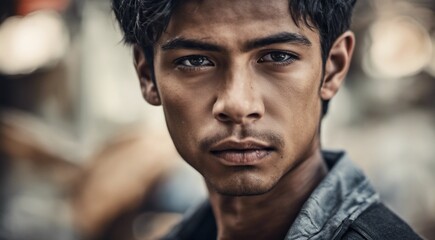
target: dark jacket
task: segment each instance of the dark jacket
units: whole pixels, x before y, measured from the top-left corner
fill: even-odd
[[[375,240],[421,239],[408,225],[380,202],[379,197],[363,173],[350,160],[343,152],[322,152],[329,169],[328,175],[322,181],[313,192],[305,203],[286,235],[285,240],[295,240],[310,239],[315,240],[347,239],[358,240],[362,239]],[[217,233],[215,219],[210,205],[207,201],[198,208],[188,213],[182,222],[173,229],[164,239],[169,240],[201,240],[216,239]]]
[[[361,214],[355,221],[345,224],[349,226],[343,227],[343,230],[338,232],[334,239],[355,240],[371,240],[416,239],[421,239],[406,223],[381,203],[379,203],[372,206]]]

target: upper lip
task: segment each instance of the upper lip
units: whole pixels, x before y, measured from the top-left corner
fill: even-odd
[[[210,148],[210,152],[232,151],[236,151],[257,150],[274,150],[273,146],[270,145],[261,141],[255,140],[226,140],[219,142]]]

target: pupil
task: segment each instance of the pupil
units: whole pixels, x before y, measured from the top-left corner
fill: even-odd
[[[272,53],[271,56],[272,60],[277,61],[282,61],[286,59],[286,54],[282,53]]]
[[[190,61],[192,65],[197,66],[201,65],[204,61],[204,58],[202,57],[195,57],[190,60]]]

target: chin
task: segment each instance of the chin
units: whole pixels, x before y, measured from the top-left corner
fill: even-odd
[[[232,188],[225,188],[221,189],[215,188],[215,191],[221,195],[226,196],[240,197],[245,196],[252,196],[261,195],[266,193],[271,190],[270,189],[252,188],[239,187],[241,188],[230,187]]]
[[[216,192],[222,195],[229,196],[248,196],[261,195],[266,193],[272,190],[278,181],[271,181],[271,179],[264,179],[259,176],[245,175],[242,174],[240,175],[228,177],[224,179],[219,179],[217,182],[213,181],[207,181],[209,188],[211,188]]]

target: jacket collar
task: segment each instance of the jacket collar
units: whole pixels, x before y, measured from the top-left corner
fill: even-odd
[[[375,191],[361,170],[354,165],[344,152],[334,152],[324,151],[323,155],[330,170],[328,174],[310,196],[303,206],[299,214],[292,225],[286,237],[287,240],[302,239],[333,239],[341,224],[346,221],[353,221],[365,210],[374,203],[379,202],[379,196]]]

